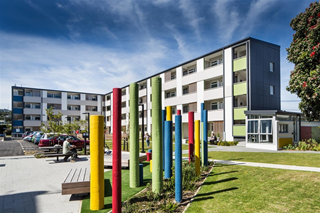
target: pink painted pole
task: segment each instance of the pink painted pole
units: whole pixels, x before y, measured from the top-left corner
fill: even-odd
[[[113,155],[112,176],[112,212],[115,213],[121,213],[121,89],[119,88],[114,88],[113,91]]]
[[[188,124],[189,128],[188,126],[189,134],[189,163],[194,161],[194,112],[188,112],[188,120],[189,126]]]

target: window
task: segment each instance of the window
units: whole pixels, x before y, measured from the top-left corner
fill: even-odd
[[[176,79],[176,73],[171,73],[171,80]]]
[[[288,133],[288,124],[279,124],[279,133]]]
[[[215,66],[219,63],[218,62],[216,59],[215,61],[211,61],[210,64],[211,68],[213,66]]]
[[[214,88],[218,87],[218,82],[217,81],[213,81],[212,83],[211,81],[210,88]]]
[[[260,123],[260,129],[261,127],[260,133],[268,133],[266,134],[272,133],[272,120],[261,120]]]
[[[274,63],[272,62],[270,62],[270,72],[274,72]]]
[[[183,70],[183,76],[187,75],[188,73],[188,71],[187,70]]]
[[[189,91],[188,87],[184,87],[186,88],[183,88],[183,94],[188,94],[189,92]]]
[[[111,96],[109,95],[107,95],[107,101],[110,100]]]
[[[107,106],[107,111],[110,111],[111,107],[112,106]]]
[[[190,74],[196,72],[196,68],[192,68],[188,70],[188,74]]]
[[[217,110],[218,108],[218,102],[212,102],[211,105],[211,110]]]
[[[172,114],[176,114],[176,107],[172,107]]]
[[[248,133],[258,133],[258,120],[253,120],[255,121],[248,121]]]
[[[183,108],[183,113],[188,113],[189,110],[189,106],[188,105],[184,105]]]
[[[274,87],[275,86],[270,85],[270,95],[274,95],[275,90]]]

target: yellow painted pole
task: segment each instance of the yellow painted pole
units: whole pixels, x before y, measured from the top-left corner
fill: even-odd
[[[167,115],[167,119],[166,117],[167,121],[172,121],[172,107],[171,106],[167,106],[166,109]]]
[[[150,160],[150,172],[152,172],[152,160]]]
[[[200,120],[196,120],[195,123],[195,171],[197,175],[200,175]]]
[[[104,140],[103,136],[104,126],[104,116],[98,115],[91,115],[90,118],[90,168],[91,172],[90,185],[90,210],[99,210],[103,209],[104,205]]]

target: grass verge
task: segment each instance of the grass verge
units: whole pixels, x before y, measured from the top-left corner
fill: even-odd
[[[265,163],[277,164],[290,165],[303,166],[316,167],[320,167],[320,153],[274,153],[252,152],[218,152],[214,151],[212,152],[208,152],[208,158],[213,159],[225,160],[238,161],[250,162]]]
[[[320,207],[318,199],[318,193],[320,189],[320,184],[319,173],[313,172],[306,172],[264,168],[229,165],[220,165],[218,163],[209,176],[187,211],[187,213],[195,212],[199,213],[216,212],[306,212],[320,212]]]
[[[124,201],[131,197],[145,188],[147,184],[151,181],[152,177],[152,172],[151,174],[150,169],[149,162],[143,162],[144,166],[143,171],[143,176],[144,180],[143,185],[137,188],[130,188],[129,183],[130,178],[129,177],[129,170],[122,170],[122,201]],[[104,204],[105,204],[103,209],[98,211],[91,211],[90,208],[90,198],[89,196],[84,199],[82,203],[81,213],[85,213],[92,212],[98,213],[107,212],[111,210],[112,208],[112,187],[111,189],[112,183],[112,171],[108,171],[104,173],[105,183],[105,193]]]

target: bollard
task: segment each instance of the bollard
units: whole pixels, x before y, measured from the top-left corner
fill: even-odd
[[[91,148],[90,153],[90,165],[91,169],[90,186],[90,210],[99,210],[103,209],[104,205],[104,151],[103,147],[104,143],[103,142],[104,116],[96,115],[91,115],[90,124],[90,144]]]
[[[145,153],[147,154],[147,161],[153,160],[152,159],[152,153],[150,152]]]
[[[162,91],[161,86],[161,78],[159,77],[153,77],[152,80],[152,140],[153,156],[153,160],[152,160],[154,168],[153,167],[152,178],[152,191],[155,193],[159,193],[162,191],[163,187],[163,167],[162,163],[163,163],[162,155],[163,150],[162,143],[162,128],[161,119],[162,115],[161,112],[162,100],[161,95]]]
[[[130,176],[130,187],[133,188],[139,187],[139,123],[138,100],[138,85],[137,83],[134,83],[130,84],[130,164],[129,168]]]
[[[114,88],[113,91],[113,153],[112,174],[112,212],[115,213],[120,213],[121,211],[121,156],[121,89],[119,88]]]
[[[143,164],[139,164],[139,171],[140,185],[141,187],[143,184]]]
[[[180,203],[182,199],[182,133],[181,129],[182,123],[182,118],[180,114],[178,113],[179,114],[175,116],[175,198],[176,202]]]
[[[195,123],[195,171],[197,175],[200,175],[200,120],[196,120]]]
[[[150,172],[152,172],[152,160],[150,160]]]
[[[194,161],[194,112],[188,112],[188,127],[189,143],[189,163]]]

